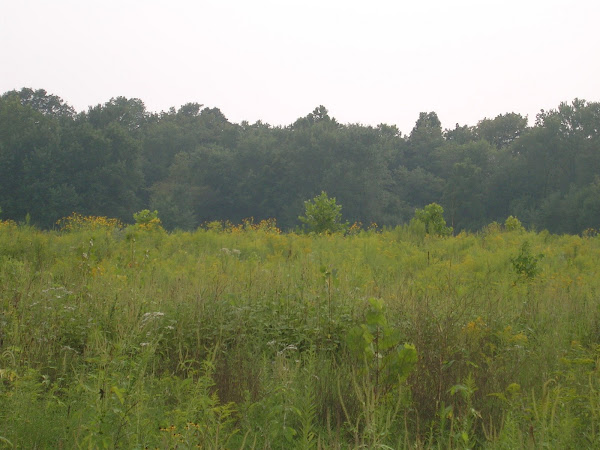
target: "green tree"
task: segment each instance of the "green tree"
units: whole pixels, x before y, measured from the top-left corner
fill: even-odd
[[[475,127],[470,127],[466,125],[460,126],[457,122],[453,130],[449,129],[444,130],[443,134],[446,141],[458,144],[466,144],[472,142],[477,141],[477,135]]]
[[[177,228],[189,230],[196,228],[199,224],[197,214],[202,212],[206,196],[209,192],[210,188],[202,184],[200,159],[193,153],[182,152],[174,157],[174,161],[169,168],[169,175],[163,180],[151,186],[150,206],[161,211],[165,228],[171,230]],[[221,219],[221,217],[209,217],[201,216],[205,220]]]
[[[485,202],[484,193],[485,175],[481,168],[473,164],[468,157],[465,161],[455,163],[452,167],[452,171],[447,180],[446,187],[444,191],[444,202],[450,217],[451,225],[461,229],[475,229],[479,228],[485,224]]]
[[[133,217],[137,225],[146,225],[158,219],[158,210],[151,211],[147,209],[145,209],[133,214]]]
[[[511,215],[505,220],[504,227],[506,231],[516,231],[521,232],[525,231],[525,230],[520,221],[518,218]]]
[[[435,112],[428,112],[430,113],[421,112],[417,121],[409,137],[406,166],[410,169],[420,167],[429,170],[431,163],[431,156],[435,149],[442,145],[444,141],[440,120]]]
[[[305,216],[299,216],[300,221],[304,223],[306,228],[309,232],[322,233],[327,232],[334,233],[346,230],[347,224],[341,222],[342,216],[341,212],[342,206],[336,204],[336,198],[329,198],[326,192],[322,191],[320,195],[312,199],[304,202],[305,208]]]
[[[421,209],[417,209],[415,212],[415,216],[413,220],[422,222],[425,225],[426,233],[441,236],[447,236],[452,234],[454,228],[446,226],[446,222],[443,216],[443,207],[436,203],[432,203]]]
[[[297,129],[300,128],[309,127],[315,124],[324,122],[335,126],[339,126],[335,118],[331,118],[328,111],[326,107],[321,105],[314,109],[312,113],[309,113],[306,117],[300,118],[293,124],[293,127]]]
[[[41,105],[44,99],[41,92],[36,93],[36,101],[24,99],[15,90],[0,96],[0,199],[5,209],[6,217],[13,220],[23,220],[29,212],[36,225],[50,227],[59,218],[74,210],[72,203],[73,187],[68,185],[69,181],[61,172],[60,162],[63,158],[62,131],[69,124],[71,119],[64,118],[62,127],[56,116],[52,114],[50,105],[44,109]],[[45,111],[37,110],[34,105]]]
[[[97,128],[103,128],[113,123],[117,123],[126,129],[131,132],[138,130],[148,121],[149,115],[142,100],[136,98],[128,99],[125,97],[120,96],[112,99],[103,105],[99,104],[89,109],[87,113],[87,119],[90,124]]]
[[[502,148],[507,147],[513,143],[527,128],[527,118],[515,113],[508,113],[504,115],[499,115],[493,119],[489,119],[485,118],[477,124],[476,132],[480,138],[484,139],[497,148]]]
[[[60,97],[49,94],[43,89],[33,90],[30,88],[23,88],[18,93],[18,95],[22,104],[30,106],[35,110],[45,115],[52,116],[56,118],[72,118],[75,114],[75,109],[63,101]]]
[[[394,216],[400,222],[406,222],[410,221],[417,206],[430,203],[442,196],[445,182],[443,179],[420,167],[410,170],[404,166],[400,166],[392,171],[392,179],[388,189],[393,201],[390,202],[390,207],[394,208]]]

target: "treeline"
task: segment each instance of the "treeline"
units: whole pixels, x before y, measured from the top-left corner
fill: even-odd
[[[0,205],[3,219],[22,221],[29,216],[30,222],[46,229],[74,211],[87,215],[109,216],[131,223],[133,213],[142,209],[158,210],[166,229],[193,229],[208,221],[276,218],[280,227],[287,229],[298,227],[304,201],[326,190],[343,208],[344,221],[393,226],[413,218],[415,210],[435,201],[444,207],[446,219],[455,231],[476,229],[513,214],[527,226],[559,233],[577,233],[600,225],[600,103],[581,100],[560,104],[555,110],[539,112],[532,127],[520,114],[509,113],[482,120],[475,126],[459,126],[444,130],[435,112],[421,113],[410,135],[403,135],[394,125],[339,124],[322,105],[287,127],[275,127],[262,122],[231,124],[219,109],[191,103],[158,114],[147,111],[142,100],[118,97],[79,113],[61,99],[42,90],[24,89],[5,93],[0,98]]]

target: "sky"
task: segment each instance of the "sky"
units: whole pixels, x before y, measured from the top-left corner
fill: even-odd
[[[436,112],[445,129],[459,125],[476,125],[479,120],[513,112],[529,117],[531,125],[540,109],[550,110],[576,98],[600,102],[600,2],[596,0],[411,0],[301,0],[0,0],[0,93],[24,87],[47,90],[80,111],[119,96],[141,99],[149,111],[158,112],[190,102],[219,108],[232,123],[261,121],[274,125],[288,125],[323,104],[340,123],[396,125],[405,135],[410,132],[421,112]]]

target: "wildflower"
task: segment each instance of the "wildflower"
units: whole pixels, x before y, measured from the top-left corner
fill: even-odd
[[[56,224],[60,226],[60,230],[63,231],[89,230],[123,228],[123,224],[118,219],[95,216],[84,216],[74,212],[71,216],[65,217],[57,221]],[[94,245],[91,241],[89,245]]]
[[[165,315],[163,312],[157,311],[155,312],[148,312],[143,315],[141,319],[141,324],[142,326],[146,324],[148,322],[153,320],[164,316]]]

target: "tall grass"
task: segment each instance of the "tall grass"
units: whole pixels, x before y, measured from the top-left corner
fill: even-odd
[[[30,227],[0,222],[0,446],[28,448],[186,448],[198,445],[202,448],[474,448],[600,447],[600,324],[599,277],[600,238],[502,230],[493,226],[480,233],[437,239],[406,227],[382,231],[363,231],[346,236],[281,234],[272,223],[219,226],[168,235],[158,227],[121,227],[117,223],[89,218],[64,231],[42,232]],[[369,323],[371,298],[380,299],[385,308],[386,333],[399,343],[414,344],[418,357],[413,372],[381,389],[376,360],[366,367],[352,352],[348,338],[351,329]],[[535,259],[535,274],[527,276],[514,265],[524,245]]]

